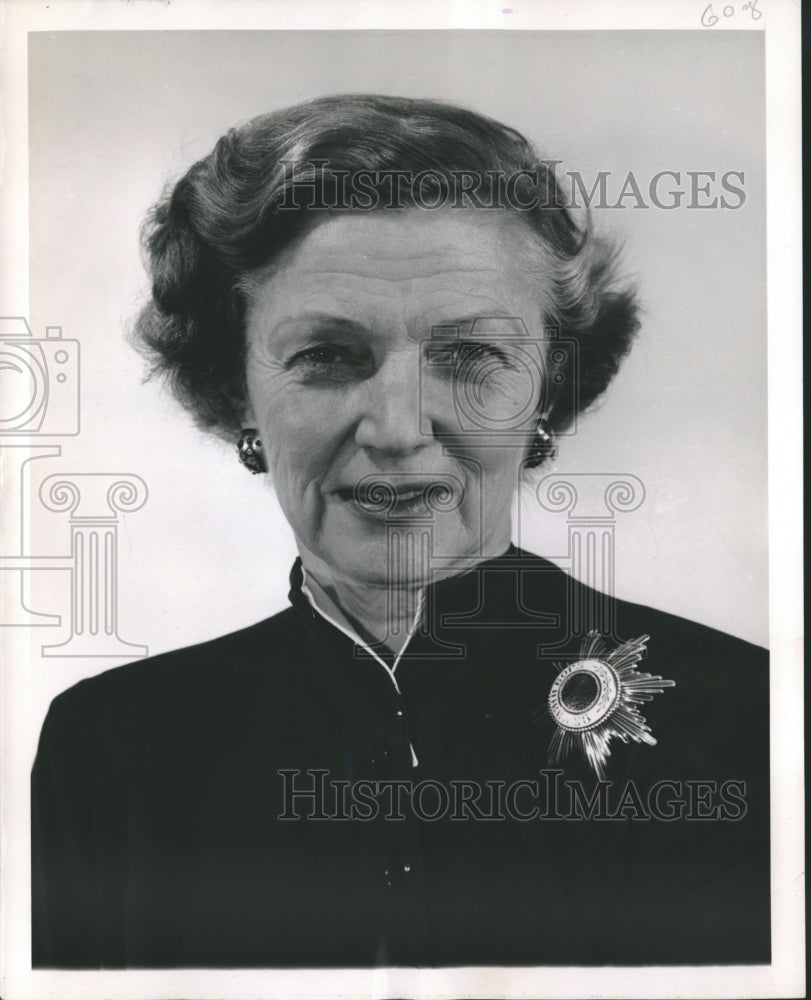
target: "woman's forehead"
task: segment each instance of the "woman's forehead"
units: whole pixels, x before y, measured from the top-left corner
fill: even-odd
[[[252,300],[252,312],[279,319],[306,313],[337,311],[351,315],[402,310],[406,315],[454,315],[537,315],[545,297],[545,257],[524,224],[510,213],[445,210],[441,212],[414,210],[330,216],[314,227],[276,261],[271,273],[256,285]]]

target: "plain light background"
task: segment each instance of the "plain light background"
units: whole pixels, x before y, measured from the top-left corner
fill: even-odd
[[[646,484],[646,501],[636,513],[617,516],[616,593],[767,645],[766,374],[763,38],[756,33],[634,32],[75,32],[29,36],[30,322],[36,337],[54,323],[82,343],[82,434],[62,440],[63,457],[33,463],[32,497],[39,480],[54,472],[132,472],[147,481],[150,499],[141,511],[123,517],[120,535],[119,629],[122,639],[148,645],[151,653],[189,644],[249,624],[285,607],[294,542],[265,477],[252,477],[239,466],[233,449],[200,433],[160,386],[141,383],[142,364],[123,339],[149,289],[137,249],[140,222],[167,182],[178,178],[226,129],[255,115],[323,94],[360,90],[453,100],[516,126],[565,169],[580,171],[590,187],[598,171],[608,171],[612,202],[630,170],[643,188],[658,171],[694,171],[743,171],[746,202],[739,210],[631,208],[595,210],[596,224],[625,238],[625,270],[638,282],[644,309],[641,336],[605,399],[563,446],[551,471],[630,473]],[[120,661],[43,659],[34,680],[42,713],[51,697],[77,679]],[[551,558],[565,555],[566,519],[534,508],[523,509],[524,546]],[[65,574],[42,573],[34,585],[34,608],[66,613]],[[67,519],[32,505],[32,529],[64,552],[69,546]],[[34,629],[35,644],[61,641],[63,630]]]

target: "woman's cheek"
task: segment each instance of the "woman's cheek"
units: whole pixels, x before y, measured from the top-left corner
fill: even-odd
[[[271,446],[269,450],[269,466],[272,474],[278,480],[277,489],[283,489],[294,496],[296,491],[301,491],[321,482],[329,468],[329,452],[322,441],[308,439],[304,430],[296,433],[282,431],[275,434],[271,431]]]
[[[306,542],[310,542],[319,529],[323,513],[323,498],[320,488],[320,479],[314,472],[312,466],[307,464],[292,464],[288,461],[283,461],[271,474],[275,471],[274,484],[277,497],[288,521],[296,534]]]
[[[466,493],[469,502],[466,506],[466,513],[469,518],[472,512],[471,507],[483,503],[489,508],[489,517],[509,509],[513,494],[520,485],[522,460],[526,448],[511,442],[498,447],[479,446],[466,451],[461,466],[464,471],[467,486]]]

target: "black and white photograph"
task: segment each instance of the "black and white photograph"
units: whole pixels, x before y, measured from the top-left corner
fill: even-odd
[[[799,209],[799,18],[791,3],[678,4],[655,20],[646,5],[487,5],[335,4],[234,4],[124,0],[119,4],[11,5],[5,77],[20,88],[3,119],[10,196],[0,303],[3,715],[4,997],[799,996],[804,994],[802,812]]]

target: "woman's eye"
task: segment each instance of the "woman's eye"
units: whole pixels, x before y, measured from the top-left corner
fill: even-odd
[[[305,378],[311,381],[317,380],[326,381],[342,381],[361,376],[365,368],[364,359],[348,349],[329,344],[314,346],[297,352],[288,361],[286,367],[298,372]]]
[[[295,360],[318,365],[326,365],[344,360],[344,355],[337,349],[333,347],[317,347],[298,353]]]

